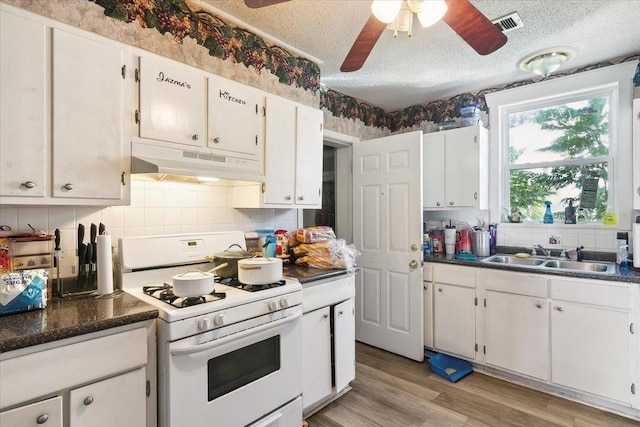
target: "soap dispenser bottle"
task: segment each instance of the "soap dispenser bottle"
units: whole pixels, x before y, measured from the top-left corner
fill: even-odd
[[[574,199],[570,198],[568,199],[569,205],[565,208],[564,215],[565,213],[564,222],[566,224],[576,224],[576,209],[573,205],[573,203]]]
[[[543,218],[543,223],[548,224],[553,224],[554,220],[553,215],[551,211],[551,202],[549,201],[545,201],[546,209]]]

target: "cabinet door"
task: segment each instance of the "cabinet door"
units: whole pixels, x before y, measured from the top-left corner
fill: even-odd
[[[298,106],[296,110],[296,150],[295,183],[295,204],[300,205],[313,205],[321,208],[322,203],[323,151],[323,134],[322,130],[323,114],[321,110],[306,107]]]
[[[146,382],[145,367],[140,369],[76,389],[70,391],[70,427],[98,427],[107,426],[130,427],[138,427],[146,425]]]
[[[630,390],[631,382],[630,371],[630,316],[628,312],[600,307],[579,305],[574,303],[553,301],[552,305],[551,322],[551,379],[554,383],[591,393],[627,404],[631,399]]]
[[[208,80],[209,93],[208,100],[208,120],[207,145],[212,148],[238,154],[249,155],[257,159],[261,159],[262,145],[258,140],[259,128],[262,116],[259,112],[260,96],[258,91],[248,86],[237,83],[227,79],[210,76]]]
[[[511,294],[501,292],[487,291],[486,298],[485,323],[486,358],[487,364],[499,367],[544,380],[548,379],[548,303],[546,299]]]
[[[335,386],[338,393],[348,386],[351,381],[355,378],[355,318],[354,297],[339,304],[334,307],[334,330]]]
[[[303,319],[303,338],[302,347],[304,348],[303,357],[303,407],[307,408],[329,395],[332,387],[331,374],[331,359],[330,308],[326,307],[304,314]]]
[[[125,170],[124,148],[125,84],[123,73],[127,52],[118,46],[86,38],[60,30],[53,29],[53,174],[52,193],[53,197],[107,199],[120,199],[123,191],[122,174]]]
[[[435,133],[424,135],[423,160],[423,208],[444,208],[444,177],[445,133]]]
[[[204,146],[205,133],[204,128],[204,117],[206,93],[205,76],[173,64],[167,60],[160,60],[149,57],[140,57],[140,82],[139,89],[140,117],[140,137],[199,147]]]
[[[635,98],[633,101],[633,171],[633,193],[634,209],[640,210],[640,98]]]
[[[469,359],[475,359],[475,289],[442,284],[443,283],[434,283],[434,347],[438,350],[462,356]]]
[[[10,427],[34,427],[40,425],[47,427],[63,427],[62,412],[62,396],[57,396],[52,398],[39,402],[19,407],[8,411],[0,412],[0,425]]]
[[[278,98],[267,97],[265,102],[266,106],[265,145],[265,186],[264,203],[287,206],[293,204],[295,164],[295,125],[296,113],[294,104]]]
[[[45,45],[45,25],[1,11],[0,16],[0,95],[0,156],[2,163],[0,170],[0,196],[18,196],[43,197],[48,184],[47,174],[48,164],[46,130],[46,95],[47,73]]]
[[[423,299],[424,321],[424,346],[430,348],[434,348],[433,336],[434,332],[433,327],[433,283],[425,281],[423,283]]]
[[[455,130],[447,132],[446,136],[444,162],[444,167],[445,205],[450,208],[471,207],[476,206],[478,195],[477,188],[479,160],[478,155],[478,128],[474,126]]]

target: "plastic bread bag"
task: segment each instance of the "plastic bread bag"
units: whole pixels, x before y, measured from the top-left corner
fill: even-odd
[[[344,239],[333,239],[326,245],[321,245],[324,247],[318,253],[314,254],[309,253],[296,259],[296,264],[321,269],[344,269],[350,272],[357,270],[356,259],[359,254],[354,245],[346,245]],[[316,244],[309,246],[315,246]]]
[[[314,226],[312,227],[301,228],[296,231],[296,238],[299,243],[315,243],[332,239],[335,239],[336,237],[334,230],[328,226]]]
[[[293,253],[296,258],[304,256],[328,255],[333,252],[337,252],[337,249],[339,249],[339,244],[338,240],[345,241],[342,239],[334,239],[316,243],[301,243],[293,249]]]

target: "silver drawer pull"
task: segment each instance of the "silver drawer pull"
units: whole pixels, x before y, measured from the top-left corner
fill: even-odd
[[[536,306],[536,308],[540,309],[542,308],[542,304],[541,303],[537,303]]]
[[[92,396],[89,396],[85,398],[83,402],[85,406],[91,405],[93,403],[94,399]]]
[[[561,307],[555,307],[555,311],[556,310],[560,312],[564,311],[563,310],[563,308]]]
[[[73,189],[74,187],[75,186],[71,183],[68,183],[63,186],[64,189],[69,191]]]
[[[38,416],[36,420],[36,423],[39,424],[44,424],[48,421],[49,417],[48,414],[43,414],[39,416]]]
[[[24,182],[20,185],[28,189],[31,189],[37,186],[36,185],[33,181],[28,181]]]

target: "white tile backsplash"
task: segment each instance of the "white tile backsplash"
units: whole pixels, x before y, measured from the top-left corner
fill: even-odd
[[[131,182],[131,204],[127,206],[99,207],[48,206],[0,206],[0,225],[7,225],[14,229],[28,229],[28,224],[52,234],[57,227],[61,232],[61,246],[71,263],[74,259],[77,243],[77,227],[81,222],[85,227],[85,243],[89,238],[90,224],[104,223],[115,247],[120,237],[219,231],[231,230],[252,231],[258,228],[270,228],[292,230],[298,229],[296,209],[235,209],[230,206],[231,188],[228,183],[209,185],[169,182],[156,182],[134,177]]]

